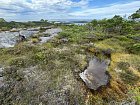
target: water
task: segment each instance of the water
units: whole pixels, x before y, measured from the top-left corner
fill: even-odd
[[[89,66],[88,67],[84,72],[80,73],[80,75],[81,79],[85,82],[88,87],[88,88],[92,89],[97,90],[100,86],[107,85],[107,84],[109,80],[109,76],[106,74],[106,70],[110,62],[109,60],[102,60],[102,61],[97,58],[92,59],[89,63]]]
[[[49,20],[49,22],[62,23],[70,25],[70,24],[81,25],[85,25],[93,20],[91,19],[51,19],[53,20]]]
[[[73,23],[76,25],[82,26],[88,24],[86,23]]]

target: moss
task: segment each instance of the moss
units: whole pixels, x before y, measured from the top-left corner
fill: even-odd
[[[140,58],[138,53],[130,53],[126,50],[128,45],[132,44],[133,50],[139,48],[136,42],[127,36],[113,35],[106,35],[99,30],[96,32],[87,30],[86,26],[62,26],[64,31],[52,40],[47,43],[41,45],[35,44],[30,45],[30,42],[23,42],[18,44],[13,48],[4,49],[0,49],[0,63],[11,67],[11,69],[5,69],[5,79],[10,87],[5,88],[3,92],[3,104],[22,104],[20,105],[35,104],[63,104],[66,102],[71,105],[75,104],[86,105],[84,104],[90,105],[97,104],[102,105],[107,105],[113,102],[120,102],[127,99],[128,95],[128,90],[131,90],[134,86],[138,88],[139,79],[140,75],[139,70]],[[97,91],[89,90],[84,83],[80,80],[79,74],[84,70],[87,65],[88,60],[94,56],[97,56],[102,59],[106,59],[107,58],[111,59],[111,63],[109,67],[108,71],[111,77],[110,82],[107,86],[103,86]],[[139,90],[132,93],[136,93],[133,98],[139,102]],[[69,40],[68,43],[61,43],[61,38],[66,38]],[[43,35],[38,35],[33,38],[36,38]],[[111,57],[106,57],[108,53]],[[117,70],[121,70],[121,72],[117,72]],[[92,37],[95,35],[95,39]],[[108,51],[109,48],[112,51]],[[95,43],[91,44],[88,43]]]
[[[99,46],[97,43],[97,47],[98,45],[100,48],[100,42],[101,44],[103,47],[104,45],[103,49],[104,49],[108,48],[113,50],[117,52],[125,51],[123,50],[125,49],[124,46],[123,47],[121,43],[123,42],[119,40],[114,38],[110,38],[112,39],[107,39],[101,42],[100,41]]]
[[[31,41],[33,43],[38,43],[40,40],[37,38],[32,38]]]
[[[31,53],[35,53],[39,51],[40,51],[40,50],[39,46],[32,45],[28,43],[20,43],[15,46],[13,51],[16,52],[20,53],[18,54],[26,55],[31,52]],[[15,52],[15,54],[16,54],[16,53]]]
[[[130,39],[125,36],[116,36],[115,38],[119,39],[121,41],[125,41],[123,42],[127,41],[128,42],[132,40]]]
[[[122,73],[121,72],[120,76],[125,83],[133,85],[137,83],[138,81],[139,83],[140,77],[136,75],[131,71],[126,71]]]
[[[44,62],[45,64],[45,59],[47,59],[45,55],[45,53],[41,52],[37,52],[39,53],[36,53],[30,56],[33,62],[35,63]]]
[[[41,33],[46,31],[46,29],[42,27],[41,27],[39,31]]]
[[[17,81],[22,81],[24,78],[23,73],[19,71],[19,68],[15,66],[10,66],[12,67],[6,68],[4,69],[4,73],[3,74],[6,80],[10,82],[12,80],[10,80],[11,78],[14,82],[14,80]]]
[[[136,43],[128,47],[127,48],[130,53],[136,54],[140,54],[140,43]]]
[[[30,60],[23,56],[23,57],[12,58],[7,61],[10,66],[22,67],[26,67],[32,64],[29,63],[31,63]]]
[[[47,49],[48,48],[52,49],[50,48],[54,48],[54,45],[53,44],[48,42],[49,43],[43,43],[45,44],[41,45]]]
[[[127,62],[118,62],[117,66],[118,66],[119,69],[126,70],[130,67],[130,64]]]
[[[31,38],[39,38],[39,34],[34,34],[36,35],[31,36]]]
[[[127,36],[127,37],[135,41],[139,42],[139,40],[140,34],[130,34],[128,35]]]
[[[136,101],[136,105],[139,105],[140,103],[140,88],[138,87],[134,87],[129,91],[129,95]]]
[[[72,35],[69,31],[69,33],[67,32],[63,32],[59,33],[58,39],[59,37],[60,39],[63,38],[68,38]]]

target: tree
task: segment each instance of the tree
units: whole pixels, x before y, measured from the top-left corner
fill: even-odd
[[[45,22],[45,20],[43,19],[39,20],[42,22]]]
[[[0,22],[7,22],[2,18],[0,18]]]
[[[95,19],[91,21],[91,22],[93,26],[97,26],[98,25],[98,21]]]
[[[119,34],[129,34],[133,33],[134,28],[133,27],[133,23],[130,21],[125,20],[122,25],[121,33]]]
[[[112,33],[116,32],[114,33],[120,33],[122,28],[122,25],[124,20],[121,16],[117,15],[116,15],[112,18],[107,20],[105,25],[104,26],[105,29],[107,33],[109,33],[114,32]]]
[[[140,9],[138,10],[130,16],[129,17],[130,19],[135,20],[140,19]]]
[[[45,22],[48,22],[48,20],[45,20]]]

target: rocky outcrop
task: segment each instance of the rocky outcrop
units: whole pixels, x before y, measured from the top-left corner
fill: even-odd
[[[14,47],[14,45],[18,42],[24,41],[26,37],[27,38],[28,38],[33,35],[38,33],[39,27],[35,28],[30,28],[26,30],[22,29],[18,30],[19,29],[15,30],[17,29],[14,30],[13,28],[13,31],[10,31],[0,32],[0,48],[5,48]],[[47,28],[46,26],[46,31],[43,33],[41,34],[50,34],[50,36],[46,37],[40,37],[41,43],[44,43],[51,39],[57,35],[58,35],[58,33],[62,32],[62,29],[61,28],[57,28],[47,29]],[[19,38],[19,34],[20,32],[20,36]]]
[[[97,58],[95,58],[89,62],[89,65],[85,71],[81,73],[80,74],[81,79],[86,83],[87,87],[91,89],[96,90],[100,87],[106,85],[107,85],[107,84],[109,81],[109,76],[106,72],[108,66],[110,62],[110,60],[100,60]]]
[[[42,33],[45,34],[49,34],[51,36],[44,37],[40,37],[40,41],[41,39],[40,43],[44,43],[58,35],[58,33],[62,32],[62,29],[60,28],[51,28],[53,29],[49,29]]]

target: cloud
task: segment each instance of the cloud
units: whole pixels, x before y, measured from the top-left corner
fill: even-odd
[[[39,12],[45,10],[52,10],[56,11],[58,9],[62,10],[65,9],[65,10],[73,7],[80,7],[84,6],[88,4],[88,0],[82,0],[78,2],[74,2],[70,0],[30,0],[30,3],[29,0],[5,0],[7,1],[3,0],[0,0],[1,4],[0,2],[1,11],[2,9],[5,10],[18,11],[20,13],[21,11],[21,14],[23,10],[27,10],[27,12],[30,11],[34,11]]]
[[[91,8],[91,1],[92,3],[95,1],[91,0],[79,0],[81,1],[73,0],[0,0],[0,17],[2,17],[6,19],[7,20],[16,20],[20,21],[33,20],[38,20],[42,18],[47,19],[66,19],[71,18],[69,19],[76,18],[82,18],[80,19],[87,18],[97,18],[110,17],[116,14],[122,14],[120,15],[126,14],[130,14],[137,10],[140,6],[140,1],[135,1],[123,4],[111,4],[107,6],[101,7],[97,7]]]
[[[85,10],[73,12],[69,13],[69,15],[77,17],[83,17],[98,16],[96,17],[100,16],[104,17],[105,16],[109,17],[115,15],[115,14],[120,15],[130,14],[134,12],[139,8],[140,8],[140,1],[135,1],[127,3],[123,4],[118,3],[120,4],[112,4],[108,6],[102,7],[97,7],[88,9],[90,8],[88,8]]]
[[[0,17],[5,17],[3,18],[9,19],[9,17],[7,18],[6,14],[11,15],[11,19],[22,18],[22,17],[26,17],[26,15],[30,17],[32,16],[33,17],[36,15],[36,18],[38,18],[37,16],[44,16],[44,18],[47,14],[48,17],[53,15],[56,14],[56,18],[57,17],[59,13],[61,17],[64,13],[68,13],[69,10],[74,7],[80,7],[78,8],[86,7],[88,4],[89,0],[80,0],[79,2],[75,2],[70,0],[0,0]],[[3,15],[4,14],[6,15]]]

